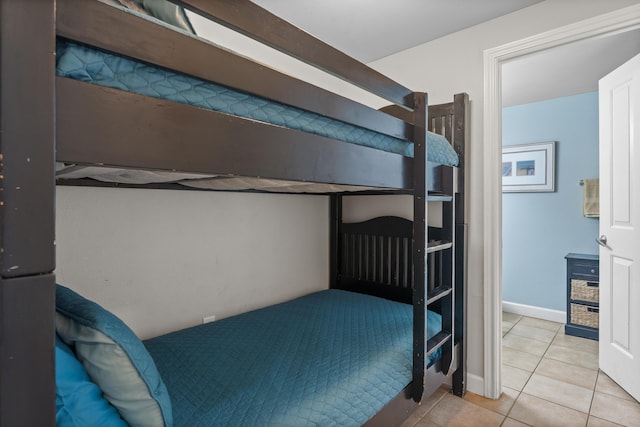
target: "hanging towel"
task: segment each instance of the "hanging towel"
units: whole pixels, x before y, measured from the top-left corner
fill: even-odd
[[[599,179],[585,179],[583,186],[583,216],[590,218],[599,218]]]

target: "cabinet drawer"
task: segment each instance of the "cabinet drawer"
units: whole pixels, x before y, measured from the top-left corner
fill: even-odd
[[[571,299],[589,302],[599,303],[599,282],[595,281],[591,281],[575,279],[571,279]]]
[[[571,323],[597,329],[599,326],[599,311],[598,307],[593,307],[581,304],[571,303],[571,317],[570,321]]]
[[[599,265],[597,264],[574,264],[572,269],[572,273],[574,274],[587,275],[599,276]]]

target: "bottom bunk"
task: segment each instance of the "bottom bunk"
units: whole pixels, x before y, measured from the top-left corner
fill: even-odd
[[[170,391],[176,426],[246,426],[250,425],[309,426],[360,426],[382,409],[389,399],[401,392],[411,380],[412,315],[410,305],[346,291],[326,290],[270,307],[149,340],[145,343]],[[440,331],[440,315],[430,312],[430,337]],[[438,360],[438,355],[434,354],[428,364]]]
[[[338,289],[320,291],[286,302],[142,341],[120,320],[99,306],[59,284],[56,290],[56,400],[58,425],[103,425],[190,426],[238,425],[321,426],[400,425],[417,406],[410,387],[413,382],[414,306],[378,290],[376,296]],[[458,358],[451,355],[451,346],[432,352],[425,361],[426,388],[423,399],[436,390],[457,367]],[[397,251],[383,251],[386,255],[371,255],[381,264],[387,265],[388,273],[380,277],[408,277],[412,268],[409,257],[392,255],[408,252],[406,237],[397,236]],[[441,334],[446,312],[427,311],[425,341]],[[348,242],[348,237],[338,254],[344,260],[360,258],[364,253]],[[412,286],[394,281],[408,293]]]
[[[182,426],[241,426],[254,425],[305,426],[358,426],[364,424],[411,382],[412,310],[410,305],[352,292],[336,290],[321,291],[280,304],[157,337],[140,344],[125,339],[124,325],[102,309],[67,288],[58,285],[57,329],[62,341],[70,346],[109,400],[130,425],[149,420],[164,421],[156,424]],[[104,335],[121,342],[120,347],[129,354],[149,352],[150,357],[141,376],[150,376],[151,393],[133,398],[130,371],[109,359],[109,351],[118,352],[118,346],[105,343],[106,339],[99,334],[86,332],[89,328],[103,331]],[[439,333],[440,315],[429,311],[429,336]],[[64,401],[76,400],[68,395],[59,402],[60,421],[74,410]],[[440,354],[433,354],[429,359],[429,366],[434,365]],[[58,378],[65,377],[65,370],[59,365]],[[96,419],[84,419],[85,424],[96,425]],[[158,386],[158,377],[167,387]],[[64,346],[59,341],[58,352]]]

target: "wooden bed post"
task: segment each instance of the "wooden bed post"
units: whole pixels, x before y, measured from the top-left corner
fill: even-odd
[[[413,199],[414,208],[413,229],[413,259],[414,265],[413,316],[413,397],[416,402],[421,402],[425,388],[425,380],[427,344],[426,310],[427,290],[426,292],[427,240],[428,229],[427,222],[427,179],[426,175],[427,157],[427,143],[428,105],[426,93],[415,92],[414,97],[414,188]]]
[[[330,197],[330,252],[330,278],[329,287],[332,289],[338,289],[340,284],[340,278],[341,242],[342,206],[342,194],[331,194]]]
[[[468,117],[469,101],[468,93],[461,93],[454,96],[454,122],[453,136],[454,146],[459,158],[459,166],[457,170],[457,191],[455,195],[455,275],[455,315],[454,341],[458,344],[458,352],[456,356],[458,360],[458,368],[454,373],[452,379],[452,390],[455,395],[462,396],[466,390],[465,333],[464,335],[466,306],[465,271],[467,252],[466,242],[467,224],[465,216],[465,172],[467,133],[466,118]]]
[[[0,0],[0,96],[0,248],[0,426],[55,426],[55,385],[54,340],[55,279],[52,273],[55,267],[54,168],[54,144],[55,1]]]

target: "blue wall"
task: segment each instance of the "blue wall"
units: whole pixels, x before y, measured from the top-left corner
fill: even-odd
[[[596,240],[599,224],[597,219],[582,217],[582,187],[578,184],[581,179],[598,177],[598,92],[593,92],[506,108],[503,111],[503,146],[556,140],[556,191],[552,193],[503,193],[503,301],[511,302],[562,311],[566,311],[566,265],[564,257],[569,252],[598,254]]]

